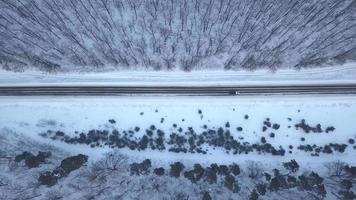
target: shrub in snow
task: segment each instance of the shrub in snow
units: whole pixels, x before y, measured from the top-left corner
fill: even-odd
[[[267,127],[270,128],[272,124],[271,123],[268,118],[262,123]]]
[[[340,191],[338,192],[339,196],[338,195],[339,199],[346,200],[352,200],[356,199],[356,194],[352,191],[349,190],[345,191]]]
[[[355,177],[356,177],[356,166],[352,166],[346,165],[345,168],[345,170],[350,176]]]
[[[287,181],[289,185],[293,187],[296,186],[297,182],[297,178],[293,176],[288,175],[287,177]]]
[[[259,194],[263,196],[264,195],[266,194],[267,190],[267,185],[263,183],[260,183],[256,184],[256,190]]]
[[[24,152],[21,154],[20,154],[15,157],[15,162],[20,162],[23,160],[25,161],[25,165],[29,168],[35,168],[39,166],[40,164],[45,162],[47,158],[48,158],[51,156],[51,152],[43,152],[39,151],[37,156],[34,156],[32,153],[28,152]]]
[[[39,178],[38,179],[38,180],[41,185],[52,186],[56,184],[58,180],[59,179],[55,176],[54,176],[52,172],[46,171],[48,172],[41,173]]]
[[[134,128],[135,132],[139,132],[140,128],[140,127],[137,126]]]
[[[299,166],[297,162],[293,159],[294,160],[292,160],[288,162],[284,162],[283,164],[284,168],[288,170],[293,173],[297,172],[299,170]]]
[[[250,177],[252,179],[257,179],[261,177],[262,175],[263,170],[261,166],[262,166],[262,164],[258,162],[251,161],[250,160],[247,164],[246,172],[249,178]]]
[[[336,127],[330,126],[326,128],[325,131],[327,133],[332,132],[336,129],[334,128]]]
[[[239,165],[238,165],[234,163],[230,165],[229,164],[229,168],[232,174],[236,176],[240,174],[241,170],[240,172],[240,168]]]
[[[130,166],[130,174],[133,175],[144,175],[149,173],[150,172],[149,168],[151,167],[151,163],[150,159],[146,159],[140,163],[132,163]]]
[[[169,165],[171,166],[170,173],[171,176],[176,178],[180,177],[180,174],[184,168],[184,165],[180,162],[174,162],[176,163]]]
[[[268,173],[266,171],[264,174],[266,181],[270,181],[272,176]]]
[[[235,193],[239,192],[240,188],[238,184],[238,182],[239,181],[235,180],[235,177],[231,175],[226,175],[228,176],[225,176],[224,182],[224,186],[230,190]]]
[[[277,191],[287,186],[288,185],[284,177],[285,176],[283,176],[279,174],[278,175],[274,174],[276,175],[271,179],[270,183],[269,188],[271,191]]]
[[[353,186],[353,184],[351,180],[347,179],[343,179],[340,184],[342,188],[346,190],[350,190]]]
[[[307,123],[306,125],[305,119],[302,119],[301,122],[295,125],[296,129],[300,128],[306,133],[312,132],[315,133],[321,133],[324,131],[321,129],[321,125],[319,124],[318,123],[315,127],[309,126]]]
[[[212,200],[212,199],[208,191],[204,191],[203,195],[202,200]]]
[[[226,122],[225,127],[228,128],[230,127],[230,123],[228,122]]]
[[[261,137],[261,143],[265,144],[266,142],[266,141],[265,137]]]
[[[259,196],[256,190],[254,188],[249,197],[249,200],[258,200],[259,198]]]
[[[312,191],[316,193],[317,195],[321,197],[325,197],[326,193],[326,191],[323,182],[323,178],[320,177],[317,173],[313,172],[311,172],[308,176],[304,175],[302,175],[298,177],[301,188],[308,191]]]
[[[267,127],[265,126],[262,127],[262,132],[265,132],[267,129]]]
[[[219,165],[218,170],[218,174],[221,175],[225,175],[225,176],[229,175],[230,171],[228,167],[229,166],[223,165]]]
[[[51,172],[47,171],[47,172],[42,173],[38,179],[39,183],[42,185],[52,186],[56,184],[59,179],[64,177],[71,173],[73,171],[78,169],[84,165],[88,160],[88,156],[80,154],[76,155],[78,156],[73,156],[66,158],[62,160],[60,166]]]
[[[109,121],[108,119],[109,123],[114,124],[117,122],[113,119],[109,119]]]
[[[161,168],[155,168],[153,172],[157,175],[159,176],[163,176],[165,172],[164,168],[160,167]]]
[[[275,123],[276,124],[273,124],[272,128],[276,130],[278,130],[280,127],[280,125]]]
[[[217,178],[216,171],[211,167],[207,167],[205,170],[204,177],[205,181],[206,181],[210,184],[216,183],[217,182]]]

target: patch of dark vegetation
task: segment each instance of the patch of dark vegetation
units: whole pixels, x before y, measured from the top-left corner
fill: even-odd
[[[288,162],[284,162],[283,164],[284,168],[288,170],[293,173],[297,172],[299,169],[299,165],[294,159]]]
[[[322,133],[323,131],[323,129],[322,129],[320,124],[318,124],[315,126],[314,127],[307,124],[305,120],[306,119],[302,119],[300,123],[296,124],[295,125],[296,129],[298,130],[300,128],[306,133],[311,133],[309,132],[318,133]],[[326,134],[327,133],[332,132],[336,129],[334,128],[336,127],[330,126],[325,129]]]
[[[109,119],[109,121],[108,119],[109,123],[114,124],[117,122],[113,119]]]
[[[181,162],[176,162],[173,164],[171,164],[170,175],[171,176],[177,178],[179,178],[181,173],[185,167],[184,166]]]
[[[49,171],[42,173],[38,179],[40,185],[52,186],[56,184],[58,180],[69,175],[72,171],[76,170],[83,166],[88,160],[88,156],[80,154],[76,155],[78,156],[73,156],[66,158],[62,160],[60,166],[51,172]]]
[[[268,192],[266,191],[272,192],[276,192],[289,189],[294,188],[305,191],[308,191],[314,195],[314,196],[322,199],[326,196],[326,192],[323,180],[317,173],[313,172],[306,174],[298,176],[293,176],[289,173],[294,173],[298,171],[300,165],[294,160],[290,160],[292,161],[283,163],[283,166],[290,172],[287,174],[281,174],[278,169],[273,169],[273,176],[265,172],[266,182],[257,183],[253,191],[250,196],[250,200],[252,196],[254,200],[255,199],[259,199],[259,196],[263,196]]]
[[[227,122],[226,121],[225,128],[230,128],[230,124],[231,123]]]
[[[356,178],[356,166],[352,166],[346,165],[345,167],[345,171],[352,177]]]
[[[20,162],[24,160],[25,161],[25,165],[29,168],[35,168],[39,167],[39,165],[46,162],[46,159],[50,157],[51,156],[51,152],[41,152],[40,150],[36,156],[29,152],[26,151],[21,154],[17,155],[16,156],[14,161],[16,162]]]
[[[263,124],[262,131],[264,132],[270,128],[275,129],[273,130],[278,130],[280,128],[280,124],[276,123],[272,123],[270,120],[270,118],[266,118],[264,122],[263,120]]]
[[[244,117],[244,118],[246,121],[249,117],[250,116],[246,114]]]
[[[330,126],[326,128],[325,131],[327,133],[332,132],[336,129],[334,128],[336,127]]]
[[[165,169],[161,167],[159,168],[155,168],[153,172],[155,172],[153,173],[159,176],[163,176],[165,173]]]
[[[264,144],[266,143],[266,141],[265,137],[261,137],[261,143]]]
[[[140,163],[134,163],[130,164],[130,175],[138,175],[136,176],[148,174],[150,172],[151,162],[149,159],[147,159],[145,160]],[[159,168],[158,171],[160,172]],[[164,174],[164,171],[163,172]]]
[[[167,149],[172,152],[179,153],[196,153],[207,154],[207,150],[202,147],[205,145],[215,148],[217,147],[222,148],[228,153],[237,154],[247,154],[253,152],[264,153],[282,156],[285,154],[285,150],[281,146],[277,148],[268,143],[259,143],[251,144],[247,142],[241,142],[233,137],[228,129],[225,129],[221,127],[216,130],[212,129],[208,129],[199,134],[196,133],[192,127],[188,127],[188,130],[184,132],[182,128],[178,128],[178,133],[174,132],[167,136],[162,130],[158,129],[152,124],[149,129],[146,129],[146,133],[142,137],[138,138],[134,136],[134,131],[124,131],[121,133],[115,129],[110,133],[105,130],[90,130],[87,134],[81,133],[77,136],[71,137],[65,134],[59,136],[50,131],[49,131],[41,136],[55,140],[59,140],[71,144],[86,144],[92,147],[109,146],[112,148],[128,148],[132,150],[139,150],[139,151],[147,149],[158,150],[163,150]]]
[[[314,144],[315,145],[306,144],[308,145],[301,145],[297,147],[300,150],[307,152],[311,152],[314,156],[318,156],[321,153],[330,154],[334,152],[344,153],[347,147],[347,145],[345,144],[329,143],[329,144],[322,146],[318,146]]]
[[[276,123],[274,124],[273,124],[272,128],[276,130],[278,130],[280,127],[280,125]]]
[[[207,191],[206,190],[203,194],[202,200],[212,200],[212,199],[209,192]]]

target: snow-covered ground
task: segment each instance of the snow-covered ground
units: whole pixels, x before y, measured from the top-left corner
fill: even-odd
[[[176,85],[182,85],[186,86],[195,85],[247,85],[252,84],[256,85],[260,84],[264,85],[269,84],[314,84],[322,82],[341,83],[356,83],[356,63],[349,63],[341,66],[336,66],[319,68],[305,69],[298,71],[291,69],[283,69],[273,72],[267,70],[247,71],[194,71],[190,72],[174,71],[128,71],[106,72],[78,73],[62,73],[52,74],[36,71],[27,71],[20,73],[4,71],[0,71],[0,86],[13,85],[23,85],[27,86],[34,85],[120,85],[159,85],[163,86]]]
[[[100,158],[103,153],[109,151],[108,147],[98,148],[91,148],[86,145],[73,145],[40,137],[39,134],[49,130],[62,131],[69,135],[74,135],[74,131],[85,132],[92,129],[109,130],[118,129],[120,132],[124,130],[132,130],[137,126],[141,128],[137,134],[139,138],[152,124],[167,133],[175,132],[172,125],[176,124],[185,131],[191,126],[198,134],[204,130],[203,124],[211,128],[225,127],[226,122],[230,123],[230,131],[235,138],[244,137],[243,141],[252,143],[259,142],[262,136],[266,137],[267,141],[276,147],[280,145],[288,151],[288,145],[294,145],[293,153],[288,153],[284,156],[260,155],[256,153],[245,155],[237,155],[227,154],[220,149],[210,149],[206,155],[177,153],[162,151],[145,150],[140,152],[127,149],[119,150],[135,158],[150,158],[155,162],[166,163],[177,160],[183,160],[189,163],[201,162],[206,163],[218,162],[223,163],[237,162],[242,163],[248,160],[255,160],[271,165],[294,159],[306,166],[316,168],[326,161],[341,160],[351,164],[356,164],[356,151],[350,144],[344,153],[322,154],[318,157],[313,157],[308,153],[296,150],[297,146],[301,144],[322,145],[333,143],[343,143],[348,144],[348,140],[356,137],[356,125],[353,121],[356,117],[356,96],[345,97],[341,96],[324,96],[322,97],[267,97],[261,98],[245,97],[45,97],[32,97],[28,98],[16,97],[1,97],[0,102],[0,130],[4,131],[9,130],[28,136],[38,141],[52,144],[72,153],[80,153],[89,154],[90,159]],[[329,133],[305,133],[301,130],[293,127],[303,119],[312,126],[320,123],[323,129],[329,126],[334,126],[336,131]],[[269,129],[262,133],[263,121],[270,117],[270,122],[281,124],[280,129],[276,130]],[[244,131],[238,132],[235,127],[242,127]],[[117,122],[113,124],[109,123],[108,119],[113,119]],[[268,137],[271,132],[276,133],[274,138]],[[303,136],[307,141],[301,142]],[[245,120],[245,115],[250,116]],[[197,113],[200,109],[202,114]]]

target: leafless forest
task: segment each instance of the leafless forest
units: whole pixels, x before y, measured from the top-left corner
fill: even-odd
[[[48,71],[63,70],[67,71],[114,69],[141,69],[168,70],[174,69],[189,70],[213,68],[218,69],[249,69],[268,68],[274,70],[280,68],[300,68],[344,63],[356,58],[356,1],[352,0],[264,0],[260,1],[242,0],[96,0],[0,0],[0,63],[4,69],[21,71],[32,67]]]

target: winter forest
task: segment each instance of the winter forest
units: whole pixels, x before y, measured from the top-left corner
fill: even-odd
[[[230,70],[267,68],[273,70],[284,68],[292,68],[299,69],[309,67],[339,64],[354,60],[356,55],[356,0],[265,0],[259,1],[241,0],[98,0],[0,0],[0,65],[4,70],[21,71],[32,68],[48,71],[84,71],[136,69],[161,70],[182,70],[186,71],[207,69]]]

